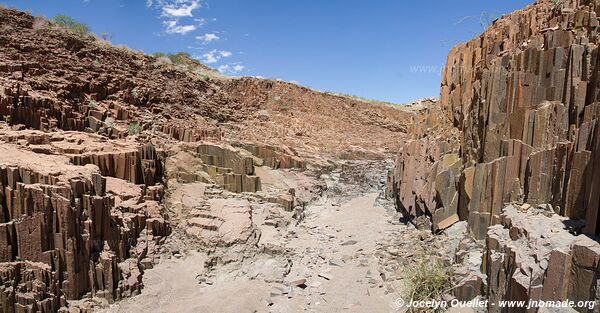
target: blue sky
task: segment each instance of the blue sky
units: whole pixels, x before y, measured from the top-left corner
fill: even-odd
[[[292,81],[318,90],[345,93],[372,99],[401,103],[425,97],[438,96],[442,68],[448,51],[455,44],[469,39],[480,33],[489,20],[531,4],[533,0],[466,0],[444,1],[388,0],[365,1],[361,0],[99,0],[26,0],[6,1],[0,0],[2,4],[49,18],[59,14],[66,14],[88,25],[96,34],[109,33],[111,42],[149,53],[186,51],[210,66],[230,75],[249,75]]]

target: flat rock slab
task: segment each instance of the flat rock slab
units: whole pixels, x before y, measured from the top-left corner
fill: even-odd
[[[255,233],[256,228],[252,221],[251,209],[250,204],[246,199],[211,199],[207,201],[208,206],[193,210],[193,217],[187,220],[188,229],[186,229],[186,233],[190,236],[195,237],[209,245],[216,246],[228,246],[238,243],[246,243],[251,236]]]

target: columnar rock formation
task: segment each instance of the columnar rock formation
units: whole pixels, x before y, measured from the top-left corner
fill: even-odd
[[[466,181],[462,189],[474,191],[462,199],[473,220],[480,220],[472,226],[486,228],[494,223],[504,202],[522,200],[534,205],[545,203],[552,204],[557,213],[573,218],[586,220],[585,232],[598,235],[598,207],[600,203],[599,182],[596,174],[600,158],[597,122],[598,115],[597,82],[598,61],[595,41],[598,23],[595,4],[587,1],[562,1],[557,4],[543,1],[498,21],[480,37],[451,51],[443,77],[441,102],[447,104],[446,108],[454,126],[462,130],[461,147],[465,171],[474,171],[472,184]],[[499,173],[490,177],[492,171]]]
[[[518,231],[517,220],[528,216],[516,216],[508,225],[504,206],[509,203],[525,203],[527,208],[541,206],[567,218],[585,221],[578,230],[592,236],[600,234],[600,130],[598,126],[600,110],[598,76],[600,72],[599,55],[597,46],[600,6],[597,2],[584,0],[541,1],[497,20],[480,36],[451,50],[443,73],[440,104],[444,119],[436,126],[445,129],[445,134],[415,139],[403,148],[398,158],[392,181],[398,207],[417,220],[430,217],[434,229],[441,229],[460,219],[468,221],[469,235],[481,244],[486,243],[488,252],[481,270],[487,275],[487,288],[481,288],[488,296],[496,298],[534,298],[541,294],[550,299],[562,299],[577,293],[577,299],[593,300],[596,283],[576,284],[560,292],[548,293],[537,287],[544,281],[560,279],[554,271],[570,271],[574,276],[580,271],[573,268],[556,269],[567,258],[584,267],[592,278],[597,271],[598,245],[595,241],[586,242],[585,263],[576,255],[583,250],[576,246],[560,251],[551,250],[553,256],[548,260],[532,259],[528,267],[540,265],[540,272],[519,272],[519,265],[497,259],[509,257],[510,244],[504,242],[523,237],[533,240],[532,236]],[[460,149],[447,148],[447,142],[454,142]],[[510,239],[500,225],[510,228]],[[542,247],[533,246],[537,253],[545,253]],[[517,288],[514,282],[531,281]],[[498,274],[498,262],[502,262],[502,276]],[[423,130],[432,126],[421,122]],[[502,281],[493,280],[503,276]]]
[[[507,206],[500,217],[500,223],[489,228],[487,245],[484,257],[484,272],[488,278],[486,294],[489,295],[489,300],[495,303],[505,298],[516,300],[570,300],[576,302],[595,301],[595,290],[597,269],[600,264],[600,244],[586,236],[574,236],[568,232],[569,222],[556,216],[548,217],[541,212],[531,209],[521,213],[519,207]],[[577,308],[580,312],[590,310],[590,304]],[[500,308],[492,308],[488,311],[500,311]]]
[[[323,167],[331,165],[320,159],[322,152],[337,156],[364,150],[364,155],[379,156],[402,143],[410,114],[398,107],[321,93],[289,83],[253,78],[228,78],[192,59],[177,63],[114,46],[91,35],[76,34],[26,13],[0,8],[0,312],[55,312],[75,299],[97,297],[112,301],[138,293],[142,287],[142,273],[159,260],[159,250],[169,234],[183,224],[189,226],[191,235],[206,246],[255,242],[259,235],[250,222],[251,202],[208,198],[223,195],[249,198],[278,207],[289,216],[301,216],[302,187],[273,183],[274,173],[263,188],[258,174],[273,171],[262,166],[293,172],[307,169],[307,156]],[[165,213],[184,205],[162,199],[189,190],[196,192],[186,196],[199,198],[185,215],[193,217],[180,224]]]
[[[40,159],[35,153],[9,145],[1,145],[0,150],[0,201],[1,211],[0,236],[2,240],[0,247],[0,262],[4,262],[0,268],[0,306],[7,311],[36,311],[51,312],[66,304],[66,300],[77,299],[86,294],[102,297],[111,301],[139,292],[141,285],[141,272],[140,261],[153,252],[152,247],[162,237],[169,233],[169,227],[158,212],[151,210],[153,200],[141,201],[136,206],[115,208],[115,196],[107,193],[106,179],[100,175],[96,166],[78,166],[69,164],[69,158],[62,156],[50,156]]]

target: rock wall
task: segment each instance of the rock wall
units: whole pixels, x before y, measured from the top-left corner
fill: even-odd
[[[465,173],[473,172],[473,182],[466,180],[459,188],[466,191],[461,206],[469,208],[469,224],[481,240],[488,226],[496,224],[503,203],[520,200],[535,205],[550,202],[557,213],[572,218],[586,220],[585,233],[598,234],[598,207],[600,203],[600,182],[597,176],[600,164],[598,116],[598,51],[596,42],[598,21],[596,14],[600,7],[589,1],[563,1],[556,4],[551,1],[542,1],[497,21],[479,38],[454,48],[449,54],[442,84],[441,99],[454,126],[461,130],[461,156],[465,165]]]
[[[77,166],[68,164],[68,158],[60,156],[49,156],[41,161],[35,153],[4,145],[0,159],[0,248],[0,305],[5,312],[53,312],[66,305],[66,300],[78,299],[87,294],[105,298],[110,301],[139,292],[142,286],[140,261],[152,252],[152,246],[169,233],[169,227],[159,213],[145,208],[155,201],[147,200],[144,204],[121,211],[115,209],[115,197],[106,192],[106,179],[99,174],[94,166]]]
[[[207,144],[202,143],[196,146],[195,151],[204,164],[203,169],[210,176],[211,180],[225,189],[234,192],[255,192],[261,189],[260,180],[254,173],[254,162],[252,156],[243,155],[237,150],[227,145]]]
[[[459,133],[457,129],[450,126],[437,102],[419,112],[414,118],[418,119],[409,131],[413,137],[399,151],[393,172],[388,179],[388,183],[391,195],[395,198],[397,208],[410,218],[420,228],[442,229],[459,220],[459,215],[465,216],[464,210],[459,210],[459,181],[463,166],[459,153]]]
[[[428,136],[411,141],[402,150],[397,162],[394,183],[399,194],[398,205],[408,209],[415,206],[430,216],[439,210],[450,209],[464,219],[469,219],[471,228],[482,240],[486,231],[478,231],[496,223],[504,203],[517,201],[535,204],[551,203],[557,213],[572,218],[586,220],[585,233],[598,234],[598,208],[600,204],[600,177],[594,175],[600,168],[600,128],[596,127],[600,108],[598,101],[598,76],[600,69],[596,44],[598,20],[595,13],[600,7],[591,1],[540,1],[535,4],[495,21],[480,37],[451,49],[443,75],[440,102],[443,116],[437,126],[439,137]],[[442,166],[444,154],[458,154],[463,168],[449,176],[437,168]],[[424,188],[432,201],[422,201],[418,193],[409,196],[408,191],[415,182],[409,181],[415,177],[426,182]],[[456,190],[459,204],[443,200],[454,198],[443,194],[448,187]],[[444,147],[447,142],[458,143],[459,151]],[[403,174],[421,167],[423,171],[418,175]],[[455,141],[447,140],[455,131],[459,134]],[[435,130],[429,125],[422,126],[426,133]],[[420,216],[419,212],[410,212],[413,217]]]
[[[290,168],[305,169],[306,165],[304,160],[298,156],[296,152],[289,148],[285,147],[281,147],[258,143],[248,143],[241,142],[232,144],[235,146],[241,148],[249,152],[258,159],[262,160],[259,165],[264,165],[274,169],[278,169],[280,168],[285,169]]]
[[[418,225],[430,226],[435,230],[443,229],[459,219],[468,221],[468,231],[475,244],[487,251],[479,269],[483,275],[471,275],[467,284],[482,287],[463,295],[466,299],[482,293],[494,299],[534,299],[543,293],[550,299],[564,299],[570,297],[591,300],[595,297],[595,284],[581,284],[563,288],[564,292],[546,294],[538,285],[549,278],[561,261],[557,256],[548,260],[538,273],[524,273],[521,266],[505,258],[501,266],[496,257],[502,253],[507,258],[514,258],[514,252],[509,251],[516,227],[506,222],[505,205],[512,203],[522,204],[533,210],[539,206],[565,218],[584,221],[571,232],[596,236],[600,234],[600,129],[598,125],[600,114],[600,56],[597,43],[600,3],[587,0],[541,1],[496,20],[481,36],[451,49],[443,73],[439,107],[430,109],[441,114],[433,124],[428,121],[432,112],[426,112],[417,126],[416,136],[401,149],[390,181],[398,208],[403,211]],[[575,265],[579,249],[574,246],[564,251]],[[586,268],[592,278],[597,272],[596,263]],[[596,240],[589,240],[589,245],[593,251],[599,247]],[[546,248],[534,245],[530,248],[538,254]],[[563,269],[575,275],[579,269]],[[510,239],[504,237],[509,229]]]
[[[71,162],[75,165],[80,165],[93,164],[98,166],[102,175],[113,177],[129,181],[135,184],[144,184],[150,187],[160,180],[163,171],[162,166],[164,159],[164,151],[159,151],[152,145],[145,145],[138,149],[122,152],[99,152],[75,155],[71,156]]]
[[[600,244],[586,236],[575,236],[568,232],[569,221],[555,216],[545,216],[543,212],[532,210],[521,212],[517,206],[508,206],[501,215],[500,223],[489,228],[487,244],[484,259],[484,274],[488,276],[487,293],[491,301],[496,302],[503,299],[518,300],[560,300],[567,299],[577,302],[594,301],[596,297],[597,268],[600,264]],[[587,311],[589,306],[575,308],[579,311]],[[501,311],[497,308],[488,311]]]

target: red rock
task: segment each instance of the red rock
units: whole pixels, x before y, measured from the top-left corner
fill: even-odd
[[[562,10],[557,10],[553,1],[539,1],[523,9],[498,19],[481,35],[470,41],[456,46],[450,51],[442,77],[440,107],[424,110],[415,128],[416,141],[407,142],[398,155],[392,181],[397,207],[416,223],[424,224],[423,217],[430,219],[432,228],[445,227],[457,217],[468,221],[469,235],[481,243],[487,242],[487,253],[483,263],[488,287],[484,292],[492,301],[504,299],[565,299],[592,300],[592,277],[597,271],[596,259],[598,244],[577,244],[564,233],[564,226],[548,221],[540,221],[545,228],[558,230],[569,245],[546,251],[547,247],[534,244],[516,243],[516,239],[549,240],[540,235],[534,225],[523,226],[529,216],[505,215],[504,206],[511,203],[526,203],[530,212],[539,205],[549,205],[555,212],[568,218],[585,220],[584,232],[591,236],[600,235],[600,144],[600,115],[597,49],[598,3],[586,1],[561,2]],[[458,152],[457,172],[452,176],[440,169],[441,159]],[[450,143],[457,146],[446,150],[443,143]],[[452,204],[458,193],[457,205]],[[460,140],[453,139],[455,133]]]

